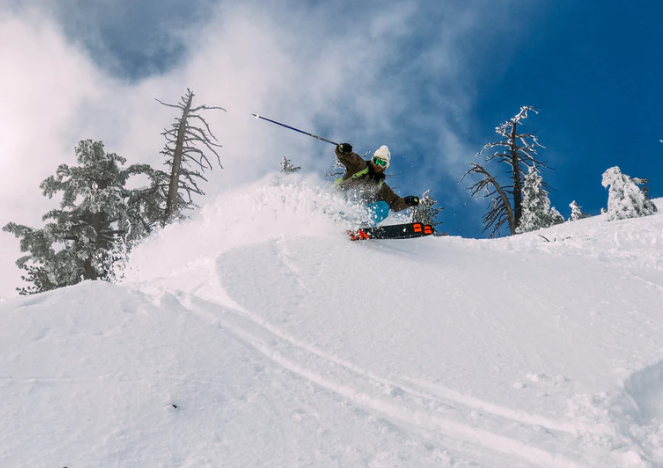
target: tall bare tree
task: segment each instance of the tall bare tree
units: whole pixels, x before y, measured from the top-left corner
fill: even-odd
[[[522,217],[523,187],[523,179],[531,166],[548,167],[545,163],[537,159],[537,148],[544,148],[533,133],[519,133],[519,126],[528,116],[529,111],[539,113],[536,109],[530,106],[523,106],[518,114],[496,128],[496,133],[502,136],[502,140],[486,144],[477,154],[477,157],[492,148],[497,148],[496,152],[485,158],[486,163],[493,161],[506,164],[509,168],[510,185],[501,185],[493,175],[483,166],[472,162],[471,167],[461,179],[461,181],[468,175],[480,175],[482,179],[468,188],[472,196],[482,194],[484,198],[494,197],[488,212],[484,217],[484,231],[493,228],[489,237],[495,237],[504,223],[508,223],[510,234],[514,235]],[[549,188],[548,184],[544,182],[543,187]]]
[[[182,209],[190,209],[194,206],[192,198],[193,193],[203,195],[204,193],[198,185],[197,179],[208,180],[202,175],[207,169],[212,170],[212,165],[203,149],[210,151],[216,156],[219,167],[223,169],[216,149],[221,147],[206,121],[198,112],[205,110],[226,110],[220,107],[209,107],[205,105],[193,107],[192,103],[194,95],[189,88],[177,105],[168,104],[156,99],[162,105],[179,109],[182,113],[174,122],[171,129],[165,129],[163,133],[166,139],[166,144],[161,153],[165,155],[167,159],[165,164],[170,167],[166,204],[163,221],[165,223],[182,216]],[[200,170],[189,169],[193,166]]]

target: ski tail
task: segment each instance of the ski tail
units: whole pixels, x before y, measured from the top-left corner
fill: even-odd
[[[417,222],[407,224],[373,227],[360,228],[356,230],[347,231],[351,240],[390,239],[405,239],[422,237],[435,234],[435,230],[433,226]]]

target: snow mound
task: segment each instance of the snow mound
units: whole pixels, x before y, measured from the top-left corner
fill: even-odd
[[[501,239],[490,243],[490,249],[497,248],[521,253],[530,252],[543,252],[555,255],[575,255],[623,266],[636,266],[648,269],[663,270],[663,218],[663,199],[652,200],[659,206],[659,212],[651,216],[623,220],[609,221],[606,215],[600,215],[554,226],[550,228]],[[485,243],[489,241],[479,241]]]

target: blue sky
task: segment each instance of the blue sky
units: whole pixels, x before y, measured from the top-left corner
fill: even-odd
[[[545,178],[559,191],[551,193],[551,199],[564,215],[568,213],[568,200],[575,199],[591,214],[597,214],[606,203],[606,192],[600,184],[600,174],[609,167],[617,165],[628,175],[650,178],[650,194],[654,197],[663,196],[663,180],[658,176],[663,168],[663,121],[660,108],[663,98],[663,55],[660,48],[663,38],[660,22],[663,5],[656,2],[639,2],[630,7],[621,1],[601,2],[559,2],[559,6],[548,9],[545,16],[518,47],[503,75],[497,79],[487,76],[482,79],[481,88],[482,97],[477,103],[476,120],[484,129],[503,116],[505,105],[518,101],[539,107],[541,113],[527,122],[539,135],[546,148],[541,153],[557,171],[547,171]]]
[[[494,128],[529,104],[541,111],[526,120],[524,130],[536,132],[544,147],[539,156],[557,170],[542,173],[552,187],[551,202],[566,217],[570,212],[569,203],[574,199],[591,215],[607,205],[607,192],[600,184],[602,172],[618,164],[627,175],[649,178],[651,196],[662,197],[663,131],[659,108],[663,97],[660,21],[663,3],[644,0],[631,7],[618,0],[596,2],[501,0],[389,2],[341,0],[337,2],[283,0],[276,2],[215,0],[155,1],[0,0],[0,60],[13,66],[0,76],[0,86],[12,90],[0,111],[0,125],[10,128],[3,155],[8,183],[0,188],[0,225],[12,221],[35,226],[53,202],[43,199],[37,185],[61,163],[73,163],[73,148],[80,138],[100,139],[132,163],[160,164],[161,132],[174,116],[152,98],[175,102],[189,86],[203,103],[227,107],[228,113],[210,118],[223,147],[221,157],[225,170],[213,172],[205,189],[211,195],[233,184],[254,180],[275,169],[284,154],[309,172],[320,173],[334,163],[332,146],[249,117],[252,111],[337,141],[350,141],[360,154],[388,144],[393,156],[391,185],[402,195],[420,194],[428,188],[444,207],[442,228],[454,236],[481,237],[485,202],[469,201],[459,180],[484,144],[495,140]],[[4,235],[0,244],[2,257],[18,257],[17,242]],[[0,264],[0,277],[5,278],[14,267]]]

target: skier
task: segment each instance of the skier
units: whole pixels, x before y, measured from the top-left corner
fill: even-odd
[[[343,176],[334,183],[344,190],[353,192],[355,196],[367,204],[372,224],[376,225],[387,217],[390,209],[396,212],[419,205],[419,199],[415,196],[400,197],[384,182],[385,176],[384,172],[389,165],[391,156],[388,147],[383,145],[375,152],[370,160],[365,160],[352,151],[352,145],[348,143],[342,143],[335,148],[335,153],[340,162],[345,166],[346,170]]]

